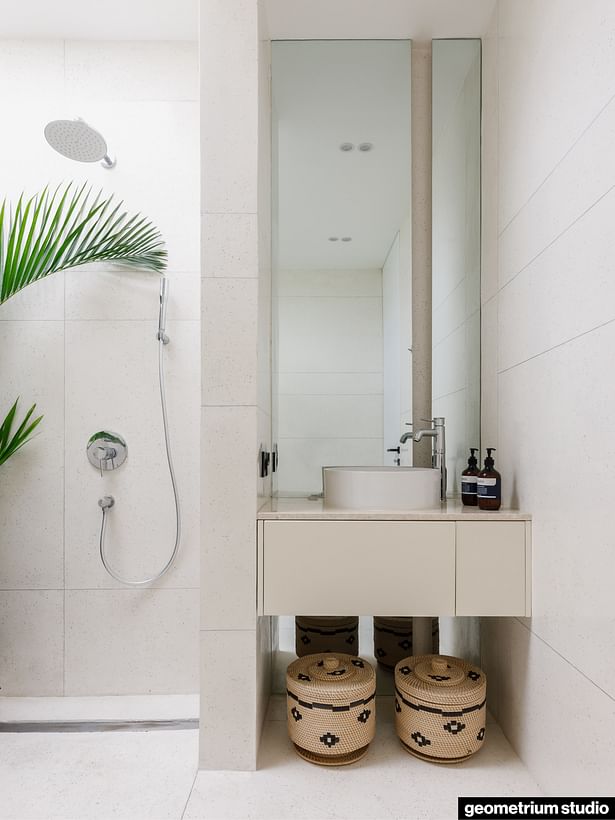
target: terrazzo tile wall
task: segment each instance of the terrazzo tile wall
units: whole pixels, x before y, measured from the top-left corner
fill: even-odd
[[[615,180],[613,137],[615,126],[615,7],[607,0],[589,0],[581,5],[571,0],[500,0],[484,45],[483,158],[483,266],[482,289],[483,364],[483,439],[497,440],[497,465],[503,476],[504,501],[533,513],[533,618],[483,620],[483,662],[490,680],[490,706],[512,745],[547,794],[611,794],[615,742],[612,728],[615,717],[615,612],[612,587],[615,564],[611,502],[615,450],[613,354],[615,343],[615,286],[612,274],[614,252],[612,228]]]
[[[170,296],[168,330],[172,342],[165,350],[170,431],[182,503],[183,535],[180,556],[169,574],[149,589],[126,588],[105,574],[97,554],[101,495],[115,495],[107,534],[110,557],[117,569],[132,578],[156,572],[164,563],[174,541],[174,505],[165,459],[157,378],[158,277],[151,274],[119,272],[104,266],[72,270],[31,286],[0,308],[0,417],[20,395],[22,411],[35,401],[44,418],[37,437],[0,469],[0,684],[2,696],[187,693],[198,691],[199,523],[199,315],[198,56],[196,42],[0,41],[0,96],[4,112],[11,112],[0,137],[0,195],[15,203],[21,191],[31,194],[64,181],[86,182],[124,200],[126,209],[147,215],[161,230],[169,253]],[[48,120],[81,116],[104,134],[118,163],[114,170],[73,162],[52,151],[42,133]],[[85,445],[91,435],[104,428],[126,437],[130,456],[121,469],[102,478],[86,460]]]
[[[270,495],[270,478],[258,478],[258,449],[271,450],[271,395],[270,126],[269,45],[263,11],[257,0],[201,0],[201,66],[202,294],[202,422],[201,727],[200,766],[209,769],[254,769],[269,688],[272,633],[270,619],[256,617],[256,514],[260,499]]]

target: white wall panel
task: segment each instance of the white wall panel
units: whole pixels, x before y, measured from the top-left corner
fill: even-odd
[[[613,720],[615,613],[609,581],[615,571],[610,500],[615,443],[612,409],[615,397],[611,360],[615,341],[615,303],[612,282],[613,105],[615,66],[612,41],[615,30],[615,7],[606,0],[591,0],[581,6],[569,0],[500,0],[489,36],[490,68],[498,83],[484,77],[485,108],[491,113],[482,125],[490,172],[499,169],[500,238],[496,251],[492,221],[484,220],[483,259],[499,260],[499,291],[495,288],[492,269],[485,271],[483,335],[483,429],[499,435],[497,464],[503,476],[504,499],[533,514],[533,619],[484,621],[483,659],[490,681],[494,711],[509,739],[543,789],[550,794],[595,793],[611,781],[607,761],[613,759],[612,737],[607,728]],[[563,725],[560,715],[572,699],[574,708]],[[500,144],[497,158],[493,154],[494,142]],[[490,211],[495,190],[490,189]]]

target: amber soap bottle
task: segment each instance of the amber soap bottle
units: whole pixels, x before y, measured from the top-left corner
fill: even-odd
[[[484,463],[484,467],[478,475],[477,482],[477,487],[478,507],[483,510],[498,510],[501,505],[501,476],[494,466],[494,460],[491,455],[495,448],[487,448],[487,457]]]
[[[468,460],[468,465],[461,475],[461,496],[463,505],[470,506],[476,506],[478,502],[477,495],[477,478],[479,474],[477,458],[475,454],[479,448],[470,448],[471,457]]]

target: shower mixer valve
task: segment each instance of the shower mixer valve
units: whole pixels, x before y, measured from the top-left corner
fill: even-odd
[[[104,471],[114,470],[123,464],[127,456],[127,447],[126,442],[120,435],[106,431],[100,431],[91,436],[87,444],[86,451],[89,462],[96,468],[100,470],[101,478]]]

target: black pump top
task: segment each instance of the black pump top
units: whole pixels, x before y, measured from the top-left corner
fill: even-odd
[[[471,455],[469,459],[468,460],[468,467],[471,468],[476,468],[477,466],[477,459],[475,455],[474,455],[478,450],[478,448],[469,448],[471,453]]]
[[[487,457],[485,460],[485,469],[489,470],[494,467],[494,460],[491,455],[492,451],[496,451],[496,448],[486,448],[487,453]]]

